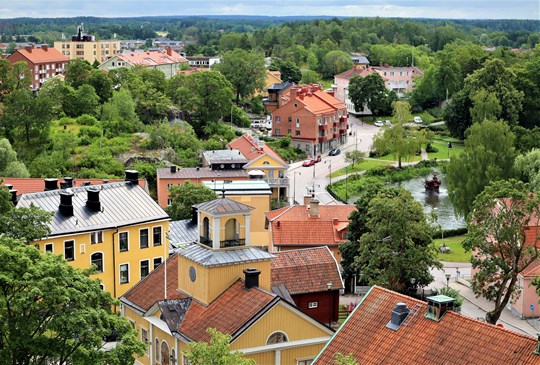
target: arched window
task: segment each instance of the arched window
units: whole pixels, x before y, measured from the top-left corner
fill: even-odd
[[[208,217],[204,217],[203,222],[203,241],[205,241],[201,243],[205,243],[209,242],[210,232],[209,221]]]
[[[91,255],[91,264],[95,265],[97,267],[97,271],[99,272],[103,272],[103,254],[100,252],[96,252]]]
[[[161,361],[162,359],[161,365],[169,365],[170,360],[169,357],[169,347],[166,341],[162,341],[161,346]]]
[[[287,342],[288,340],[287,336],[285,333],[281,332],[273,332],[269,337],[266,344],[268,345],[281,343],[283,342]]]
[[[225,240],[229,241],[233,241],[238,239],[237,221],[235,218],[231,218],[226,222],[225,227]]]
[[[156,362],[159,362],[160,356],[160,346],[159,339],[157,338],[155,338],[155,358]]]
[[[171,349],[171,362],[173,365],[177,363],[176,354],[174,349]]]

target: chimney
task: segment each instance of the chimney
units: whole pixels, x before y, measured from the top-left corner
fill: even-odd
[[[400,302],[398,302],[395,307],[392,311],[391,316],[391,320],[387,323],[386,327],[391,329],[395,331],[397,331],[409,314],[409,310],[406,303]]]
[[[44,180],[45,182],[45,187],[44,191],[58,190],[58,179],[50,178]]]
[[[245,273],[245,287],[246,289],[250,289],[254,287],[258,287],[259,285],[259,276],[261,272],[258,270],[254,268],[250,268],[243,270],[244,275]]]
[[[310,201],[310,217],[318,217],[320,216],[319,211],[319,200],[315,198],[312,198]]]
[[[290,97],[291,101],[296,99],[297,95],[297,88],[292,87],[290,91]]]
[[[60,189],[67,189],[69,187],[67,182],[63,181],[65,182],[60,182]]]
[[[99,196],[100,191],[101,190],[96,187],[90,187],[87,191],[87,200],[86,205],[90,210],[94,212],[98,212],[101,210],[101,206]]]
[[[11,195],[11,200],[14,205],[17,205],[17,190],[11,189],[9,191]]]
[[[310,195],[305,195],[303,198],[303,205],[307,207],[305,208],[309,208],[310,203],[312,196]]]
[[[166,47],[166,52],[168,56],[172,56],[172,52],[173,52],[172,48],[169,46]]]
[[[103,179],[102,182],[104,184],[108,183],[111,181],[108,179]]]
[[[90,186],[91,184],[91,182],[89,181],[85,181],[84,183],[83,181],[83,186]]]
[[[73,187],[73,178],[71,177],[64,177],[64,181],[67,183],[67,187],[69,187],[69,188]]]
[[[177,166],[173,165],[171,166],[170,167],[170,171],[172,174],[176,173],[177,169]]]
[[[73,208],[72,199],[74,195],[73,192],[69,191],[61,191],[60,194],[60,201],[59,210],[61,214],[67,217],[69,217],[73,216]]]
[[[46,52],[48,51],[48,45],[41,45],[42,50]]]
[[[425,316],[426,318],[431,319],[438,322],[442,319],[447,310],[453,310],[454,308],[455,298],[450,297],[443,295],[439,295],[426,298],[428,303],[428,311]]]
[[[125,176],[126,174],[125,180],[130,182],[134,185],[138,185],[138,171],[136,170],[125,170]]]
[[[337,218],[333,218],[333,225],[338,225],[339,223],[339,219]]]
[[[25,50],[29,52],[30,53],[31,53],[34,47],[33,45],[29,46],[25,46]]]
[[[4,187],[8,189],[8,190],[12,190],[13,189],[13,185],[11,184],[4,184]]]

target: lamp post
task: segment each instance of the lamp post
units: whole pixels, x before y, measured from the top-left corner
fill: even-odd
[[[296,182],[295,184],[296,178],[296,174],[301,175],[301,172],[294,172],[293,185],[293,204],[291,205],[295,205],[296,203]]]
[[[329,160],[324,162],[326,164],[328,161],[330,174],[329,176],[330,182],[330,187],[332,187],[332,182],[331,177],[332,169],[331,162],[333,161]]]
[[[348,203],[348,166],[345,167],[346,175],[346,179],[345,177],[346,185],[346,199],[345,203]]]
[[[415,290],[416,278],[412,277],[414,278],[410,278],[411,288],[411,294],[415,292]]]
[[[445,275],[447,283],[447,289],[449,289],[449,282],[451,275],[450,273],[446,273]]]
[[[333,287],[333,283],[332,282],[328,282],[326,285],[329,292],[330,311],[329,312],[329,327],[331,327],[332,320],[333,314],[333,296],[330,295]]]

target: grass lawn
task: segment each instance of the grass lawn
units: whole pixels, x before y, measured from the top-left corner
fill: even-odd
[[[395,163],[397,163],[397,159],[396,161],[393,154],[388,154],[390,155],[386,155],[372,158],[375,160],[384,161],[389,161]],[[414,155],[407,158],[402,158],[402,163],[414,162],[418,162],[421,161],[421,157],[419,154],[418,156]]]
[[[438,253],[438,259],[442,261],[453,262],[470,262],[471,254],[470,252],[466,252],[461,245],[462,241],[465,239],[465,235],[456,236],[447,238],[444,238],[444,244],[450,248],[451,252],[447,254]],[[434,239],[434,244],[437,249],[442,245],[442,239]]]
[[[442,140],[434,140],[431,145],[435,147],[439,150],[433,153],[428,153],[429,159],[437,158],[438,160],[443,159],[447,159],[453,156],[458,156],[464,149],[464,145],[452,141],[452,148],[448,149],[448,141]]]
[[[354,169],[350,164],[348,170],[348,174],[354,173],[362,171],[371,169],[377,167],[386,166],[394,162],[392,161],[386,161],[375,159],[367,159],[360,164],[355,164]],[[345,168],[332,172],[331,176],[334,177],[345,175]]]

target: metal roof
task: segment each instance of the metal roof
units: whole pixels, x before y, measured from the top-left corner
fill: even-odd
[[[200,244],[195,244],[190,246],[182,248],[178,248],[176,252],[190,260],[195,262],[203,266],[208,267],[225,265],[246,263],[250,262],[265,261],[274,258],[274,255],[255,247],[250,247],[230,249],[214,250]]]
[[[267,182],[260,180],[237,180],[229,182],[221,181],[217,181],[213,182],[203,181],[202,184],[208,188],[212,190],[218,194],[222,194],[222,191],[225,190],[225,195],[272,195],[271,189]]]
[[[234,169],[212,170],[208,167],[184,168],[178,169],[175,173],[171,173],[170,166],[166,168],[157,168],[157,174],[160,179],[188,179],[192,178],[197,179],[197,178],[214,179],[238,178],[244,177],[247,179],[248,175],[247,171],[243,169]]]
[[[198,204],[192,206],[196,208],[201,212],[204,212],[210,214],[226,214],[243,213],[247,213],[254,209],[253,207],[237,202],[227,198],[214,199],[214,200]]]
[[[16,207],[28,207],[32,204],[46,211],[54,212],[50,225],[51,231],[50,236],[112,228],[165,219],[169,219],[167,213],[138,185],[134,185],[128,181],[116,183],[97,185],[27,194],[21,196]],[[69,217],[63,215],[59,212],[60,192],[69,191],[74,194],[72,199],[73,211],[73,216]],[[93,211],[86,206],[88,189],[100,189],[99,198],[102,208],[98,211]]]
[[[232,150],[220,150],[204,151],[202,154],[204,159],[210,164],[231,163],[246,164],[248,161],[244,155],[240,151],[236,149]]]
[[[174,221],[169,222],[169,240],[172,246],[176,247],[181,244],[190,244],[199,241],[198,225],[190,219]]]

